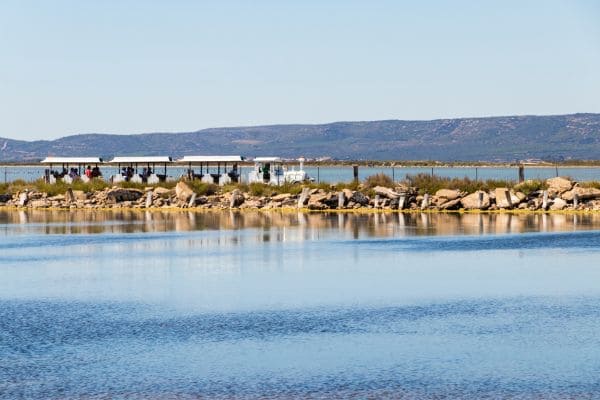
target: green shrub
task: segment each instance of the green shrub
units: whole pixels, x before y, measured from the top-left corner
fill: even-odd
[[[13,194],[19,191],[21,191],[30,186],[28,183],[21,179],[18,179],[11,182],[8,182],[2,185],[6,185],[4,189],[1,191],[8,193]]]
[[[331,184],[326,182],[321,182],[317,183],[311,182],[313,183],[309,183],[302,186],[305,187],[307,187],[311,189],[319,189],[327,191],[327,190],[331,190],[332,186]]]
[[[243,192],[248,192],[249,188],[247,184],[231,183],[220,186],[220,191],[224,193],[232,192],[234,190],[239,190]]]
[[[119,182],[115,184],[117,186],[122,188],[133,189],[138,189],[143,191],[145,188],[153,185],[148,185],[144,183],[140,183],[128,181],[122,181],[124,182]]]
[[[91,192],[100,191],[110,186],[110,184],[102,179],[94,178],[88,182],[84,182],[80,180],[74,181],[71,187],[74,190],[81,190],[85,192]]]
[[[89,182],[84,182],[80,180],[76,180],[70,185],[60,181],[53,184],[47,183],[42,179],[38,179],[28,186],[38,191],[47,193],[49,196],[53,196],[65,193],[70,187],[73,190],[80,190],[86,192],[91,192],[103,190],[104,188],[108,187],[108,183],[100,179],[94,179]]]
[[[456,187],[452,187],[459,182],[452,183],[450,178],[445,177],[441,177],[424,173],[412,175],[406,175],[406,181],[405,183],[409,186],[418,188],[420,194],[424,194],[427,193],[432,194],[436,192],[441,189],[459,189]]]
[[[270,195],[272,192],[272,187],[263,183],[255,182],[248,184],[249,193],[254,196],[261,196]]]
[[[303,185],[297,183],[293,183],[285,182],[285,183],[279,186],[274,187],[274,191],[278,193],[278,194],[285,193],[289,193],[293,195],[297,195],[297,194],[301,193],[302,189],[303,189]]]
[[[348,189],[351,190],[356,191],[360,189],[360,185],[359,181],[353,181],[349,182],[341,182],[335,185],[336,190],[340,191],[344,189]]]
[[[10,185],[15,186],[19,186],[23,187],[27,186],[27,182],[25,180],[21,179],[17,179],[11,182],[10,181]]]
[[[35,190],[46,193],[50,196],[54,196],[60,194],[64,194],[68,188],[68,185],[61,181],[57,181],[54,185],[46,182],[42,179],[35,180],[31,185]]]
[[[528,195],[533,192],[541,190],[547,189],[547,185],[546,185],[545,181],[535,180],[527,180],[514,186],[514,190],[520,191],[527,195]]]
[[[426,193],[433,194],[441,189],[453,189],[465,192],[472,193],[478,190],[482,190],[487,191],[499,187],[511,187],[514,185],[514,181],[500,180],[489,180],[483,181],[477,180],[473,180],[467,177],[461,178],[451,178],[432,175],[424,173],[413,175],[407,175],[406,182],[407,185],[418,188],[420,194],[424,194]]]
[[[195,193],[199,195],[207,195],[205,196],[213,195],[217,193],[219,189],[218,185],[211,183],[205,183],[198,180],[194,180],[186,182]]]
[[[484,182],[484,189],[481,190],[491,190],[497,188],[510,188],[514,186],[515,185],[515,181],[511,180],[497,179],[489,179]]]
[[[579,185],[581,187],[587,188],[591,188],[600,189],[600,181],[590,181],[586,182],[580,182]]]
[[[378,173],[370,176],[365,179],[364,184],[366,188],[373,188],[377,186],[390,187],[390,188],[395,186],[394,182],[391,177],[383,173]]]

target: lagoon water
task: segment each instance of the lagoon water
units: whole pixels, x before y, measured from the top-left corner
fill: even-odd
[[[518,169],[506,167],[438,167],[434,168],[428,167],[372,167],[360,166],[358,175],[361,180],[374,174],[383,173],[398,181],[404,180],[408,175],[423,174],[434,174],[441,177],[478,179],[483,180],[493,179],[514,181],[518,180]],[[538,179],[543,180],[557,176],[568,176],[578,181],[600,181],[600,167],[525,167],[525,179]],[[307,166],[305,169],[308,175],[317,181],[331,183],[348,182],[353,179],[353,171],[351,166],[329,166],[319,167]],[[18,179],[22,179],[26,181],[33,181],[44,176],[44,168],[40,166],[0,166],[0,182],[8,182]],[[167,174],[172,177],[177,178],[186,174],[186,169],[181,167],[168,167]],[[102,167],[101,170],[104,177],[108,178],[117,172],[117,167]],[[242,182],[246,180],[251,167],[241,167]],[[211,167],[211,172],[215,174],[216,168]]]
[[[376,214],[214,213],[0,211],[0,398],[488,398],[600,398],[600,216],[571,214],[531,215]]]

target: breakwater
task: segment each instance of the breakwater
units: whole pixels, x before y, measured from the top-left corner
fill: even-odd
[[[143,188],[132,188],[113,186],[89,191],[67,188],[64,193],[51,195],[44,191],[27,188],[13,193],[0,194],[0,206],[19,208],[48,209],[196,209],[200,210],[247,209],[298,209],[310,211],[348,210],[353,211],[383,211],[388,210],[407,211],[455,211],[464,210],[493,211],[497,210],[550,211],[572,210],[585,211],[600,211],[600,189],[564,178],[558,177],[541,182],[526,181],[513,187],[497,187],[485,190],[466,191],[458,189],[442,188],[429,193],[418,187],[394,184],[385,186],[328,187],[292,186],[288,192],[282,192],[275,187],[260,185],[260,189],[241,185],[220,189],[213,186],[212,191],[199,190],[192,184],[180,181],[173,187],[150,186]]]

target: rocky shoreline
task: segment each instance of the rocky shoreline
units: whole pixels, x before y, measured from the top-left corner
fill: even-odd
[[[569,210],[582,211],[600,211],[600,189],[582,186],[566,178],[549,178],[545,183],[545,189],[524,193],[517,184],[514,188],[497,188],[487,191],[480,190],[470,193],[452,189],[441,189],[432,194],[419,194],[419,188],[400,185],[392,187],[377,186],[368,189],[362,188],[358,190],[345,189],[341,190],[303,187],[301,193],[283,193],[259,196],[237,189],[228,192],[209,195],[199,195],[184,181],[178,182],[174,188],[148,187],[143,190],[115,186],[92,192],[68,189],[64,194],[50,196],[46,193],[34,190],[26,190],[11,194],[0,194],[0,207],[9,208],[54,209],[188,209],[208,210],[247,209],[253,210],[298,209],[305,211],[401,211],[557,211]]]

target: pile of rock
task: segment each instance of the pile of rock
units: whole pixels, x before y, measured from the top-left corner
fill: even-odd
[[[41,208],[73,208],[82,209],[127,208],[139,209],[162,208],[265,209],[298,208],[312,210],[357,209],[410,210],[507,210],[513,209],[532,210],[562,210],[566,209],[587,210],[600,210],[600,189],[579,186],[577,183],[565,178],[553,178],[546,181],[547,189],[535,191],[527,194],[519,190],[526,186],[527,182],[514,188],[497,188],[488,192],[480,191],[469,193],[448,189],[442,189],[432,194],[420,195],[417,188],[402,186],[391,188],[378,186],[367,191],[345,189],[341,191],[304,188],[300,194],[285,193],[268,196],[255,196],[237,189],[231,192],[212,195],[197,195],[186,182],[179,182],[173,190],[161,187],[149,187],[144,190],[125,188],[115,186],[99,191],[88,193],[69,189],[66,193],[54,196],[34,191],[26,191],[12,195],[0,193],[0,205],[18,207]]]

